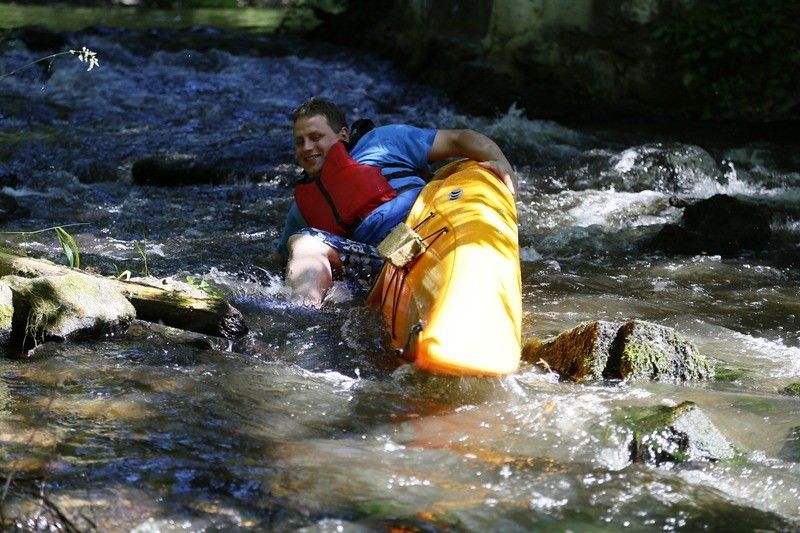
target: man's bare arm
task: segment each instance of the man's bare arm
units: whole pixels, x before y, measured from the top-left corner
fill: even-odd
[[[433,144],[428,155],[429,161],[436,161],[449,158],[458,157],[471,159],[478,161],[480,165],[496,174],[511,191],[512,195],[516,195],[517,178],[513,168],[496,143],[486,136],[476,131],[467,129],[459,130],[443,130],[437,131]]]

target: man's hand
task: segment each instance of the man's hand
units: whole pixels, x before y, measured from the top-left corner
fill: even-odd
[[[428,155],[429,161],[437,161],[443,159],[455,157],[461,157],[478,161],[480,165],[498,176],[508,188],[512,195],[516,197],[517,183],[517,178],[513,168],[496,143],[484,135],[473,130],[466,129],[462,130],[445,130],[441,129],[437,132]]]
[[[496,174],[503,182],[507,187],[513,196],[516,197],[517,183],[518,180],[514,171],[510,164],[507,161],[497,160],[479,162],[480,166]]]

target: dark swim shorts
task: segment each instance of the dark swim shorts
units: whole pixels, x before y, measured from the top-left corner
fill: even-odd
[[[336,250],[344,266],[344,277],[347,284],[355,283],[359,285],[361,289],[369,289],[375,281],[384,264],[384,259],[378,255],[376,247],[339,236],[326,231],[313,228],[303,228],[294,235],[310,235],[318,238]]]

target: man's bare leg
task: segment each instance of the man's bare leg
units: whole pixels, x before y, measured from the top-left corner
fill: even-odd
[[[287,244],[290,253],[285,275],[285,283],[291,290],[292,299],[302,304],[317,307],[321,307],[324,296],[333,284],[333,272],[339,272],[343,268],[337,251],[315,236],[301,234],[290,237]]]

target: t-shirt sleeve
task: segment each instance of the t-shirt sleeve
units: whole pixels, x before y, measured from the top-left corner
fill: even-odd
[[[289,237],[300,230],[308,226],[301,213],[295,201],[293,200],[290,206],[286,219],[284,228],[276,249],[283,257],[288,257],[289,253],[287,244]]]
[[[428,129],[407,125],[390,125],[376,128],[367,133],[352,150],[351,156],[360,163],[387,168],[397,168],[426,169],[428,165],[428,154],[432,146],[436,133],[436,129]]]

